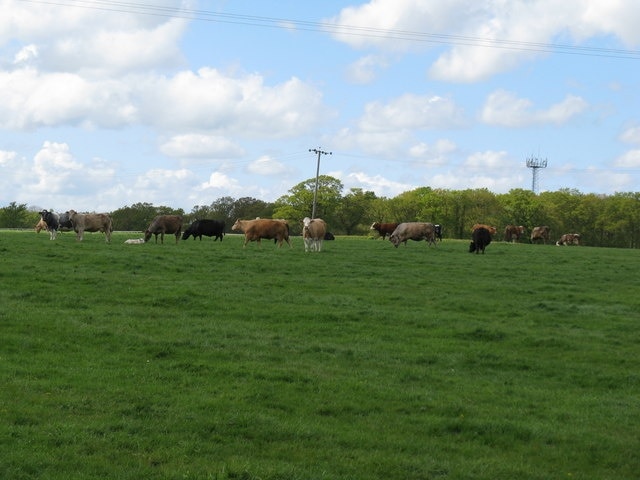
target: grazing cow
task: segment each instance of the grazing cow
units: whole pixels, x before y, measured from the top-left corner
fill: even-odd
[[[50,235],[50,240],[55,240],[59,229],[59,216],[57,213],[45,210],[42,210],[40,213],[42,221],[46,224],[46,228]]]
[[[436,245],[435,238],[435,229],[433,223],[423,222],[407,222],[403,223],[400,223],[390,236],[389,239],[393,245],[397,248],[400,243],[404,243],[406,245],[408,240],[420,241],[425,240],[430,245]]]
[[[434,231],[436,239],[437,239],[440,241],[442,241],[442,226],[439,224],[434,224]]]
[[[542,240],[545,245],[549,241],[550,229],[548,226],[538,226],[533,228],[531,234],[530,238],[531,244]]]
[[[310,250],[320,252],[322,248],[322,244],[326,234],[326,222],[319,218],[312,219],[306,216],[303,220],[303,238],[305,246],[305,252]]]
[[[145,231],[144,241],[148,242],[153,234],[155,237],[155,242],[157,245],[158,235],[160,235],[161,243],[162,245],[164,242],[164,234],[174,234],[176,239],[176,244],[179,242],[181,233],[183,221],[182,217],[178,215],[158,215],[153,220],[149,226]]]
[[[289,226],[287,222],[283,220],[263,219],[245,220],[237,219],[232,228],[233,231],[240,231],[244,233],[245,237],[243,248],[250,242],[255,241],[261,246],[261,239],[274,239],[280,248],[285,240],[291,248],[291,243],[289,239]]]
[[[43,230],[47,230],[47,225],[43,218],[41,217],[35,226],[35,232],[38,233]]]
[[[471,230],[472,232],[479,228],[484,228],[489,231],[490,235],[495,235],[497,231],[496,227],[487,225],[485,224],[474,224]]]
[[[112,220],[110,215],[105,213],[89,214],[81,214],[73,210],[68,211],[70,221],[76,234],[77,241],[82,241],[83,239],[84,232],[100,232],[105,233],[106,243],[110,243],[112,229]]]
[[[183,240],[187,240],[192,234],[195,241],[197,236],[202,241],[202,236],[215,237],[213,241],[223,240],[225,224],[224,221],[204,219],[202,220],[194,220],[184,232],[182,238]]]
[[[572,234],[565,234],[561,236],[561,237],[556,243],[557,246],[580,245],[580,234],[576,233]]]
[[[470,244],[469,251],[471,253],[475,252],[477,254],[481,252],[484,254],[486,246],[491,243],[491,233],[488,229],[483,227],[479,227],[473,231],[472,236],[472,240]]]
[[[398,223],[382,223],[376,222],[371,225],[370,230],[377,231],[384,241],[387,235],[391,235],[398,225]]]
[[[519,241],[520,237],[525,231],[525,226],[507,225],[504,231],[504,240],[508,242],[514,242]]]

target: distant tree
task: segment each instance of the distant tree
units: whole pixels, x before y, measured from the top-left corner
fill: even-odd
[[[359,188],[352,188],[348,194],[343,197],[336,210],[334,217],[337,222],[334,226],[329,225],[329,229],[335,232],[351,235],[355,233],[364,234],[368,233],[369,228],[372,222],[370,224],[367,214],[376,198],[375,193],[371,191],[364,191]]]
[[[118,209],[111,213],[114,225],[114,229],[128,231],[144,231],[149,225],[155,216],[160,215],[179,215],[184,216],[184,210],[163,206],[156,206],[146,203],[138,203]]]
[[[313,200],[315,188],[315,177],[301,182],[290,189],[288,195],[282,196],[276,200],[274,207],[274,216],[278,218],[285,218],[291,222],[292,226],[300,221],[305,217],[311,217],[313,209]],[[343,189],[343,184],[337,179],[333,177],[325,175],[321,175],[318,179],[318,186],[316,206],[316,217],[324,219],[329,225],[338,223],[335,217],[338,206],[342,200],[341,193]],[[295,232],[295,227],[291,229]]]
[[[250,197],[243,197],[234,201],[232,207],[230,214],[232,215],[232,223],[239,219],[252,219],[257,217],[264,218],[271,218],[273,214],[273,204]]]
[[[29,224],[29,213],[26,204],[18,204],[14,201],[7,206],[0,209],[0,227],[5,228],[26,228]]]

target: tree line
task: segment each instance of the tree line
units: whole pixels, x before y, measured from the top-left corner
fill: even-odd
[[[551,237],[555,240],[565,233],[580,233],[583,244],[593,246],[640,248],[640,192],[621,192],[610,195],[586,194],[573,189],[565,189],[537,194],[526,189],[514,189],[504,194],[495,194],[486,189],[449,190],[421,187],[390,198],[376,196],[373,192],[354,187],[344,194],[342,181],[325,175],[319,177],[316,201],[316,216],[325,219],[332,233],[339,235],[368,235],[370,226],[374,221],[388,222],[427,221],[442,224],[444,238],[468,239],[472,224],[481,223],[497,226],[497,240],[501,240],[504,227],[509,224],[524,225],[528,234],[533,226],[548,225],[551,230]],[[186,224],[196,219],[209,218],[225,221],[228,232],[235,219],[266,218],[283,218],[289,220],[293,234],[300,233],[300,219],[311,215],[315,188],[315,177],[297,184],[274,202],[267,202],[250,197],[234,198],[227,196],[219,198],[208,205],[195,205],[190,212],[165,206],[155,206],[149,203],[136,203],[111,212],[115,230],[132,231],[143,231],[157,214],[182,214]],[[38,208],[12,202],[7,206],[0,208],[0,228],[32,228],[39,219]]]

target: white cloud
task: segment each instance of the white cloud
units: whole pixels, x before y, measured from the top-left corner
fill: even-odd
[[[640,150],[630,150],[619,157],[613,162],[614,166],[620,168],[640,168]]]
[[[249,164],[248,169],[247,169],[250,173],[265,176],[275,175],[279,175],[287,171],[287,169],[283,164],[268,156],[263,156]]]
[[[388,67],[389,63],[385,58],[379,55],[369,55],[362,57],[347,67],[347,77],[350,82],[357,84],[367,84],[373,82],[377,76],[377,71]]]
[[[626,129],[620,136],[620,138],[623,142],[633,144],[640,144],[640,126],[633,126]]]
[[[360,129],[364,132],[384,132],[407,129],[424,129],[449,128],[461,126],[464,121],[464,115],[462,109],[456,105],[453,100],[435,95],[423,95],[405,94],[385,104],[376,101],[368,103],[365,107],[365,112],[358,124]]]
[[[195,134],[175,135],[160,146],[160,151],[165,155],[176,158],[210,158],[221,159],[236,158],[241,156],[246,152],[238,145],[223,136]]]
[[[488,97],[481,113],[481,120],[487,124],[511,127],[521,127],[549,123],[558,125],[565,123],[573,117],[583,112],[588,106],[587,102],[580,97],[569,95],[561,102],[550,106],[545,110],[535,110],[533,103],[529,99],[519,98],[512,92],[499,89]]]
[[[614,36],[631,46],[640,44],[640,33],[634,20],[640,16],[640,5],[634,0],[620,0],[613,2],[585,2],[581,0],[567,0],[561,3],[553,0],[537,0],[525,2],[511,2],[484,0],[454,0],[446,2],[434,2],[426,0],[371,0],[363,4],[345,8],[328,22],[346,26],[333,33],[334,38],[355,48],[376,48],[382,51],[417,51],[444,45],[448,48],[430,67],[430,74],[436,79],[455,82],[475,82],[511,69],[526,60],[545,55],[554,50],[558,38],[569,34],[579,43],[594,37]],[[570,46],[574,41],[567,41]]]

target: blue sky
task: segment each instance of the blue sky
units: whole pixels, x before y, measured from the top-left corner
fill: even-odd
[[[14,202],[57,210],[110,211],[139,201],[189,210],[227,196],[275,200],[299,182],[315,177],[316,157],[309,149],[320,148],[333,154],[321,157],[321,173],[338,177],[347,189],[362,188],[388,198],[420,186],[450,189],[485,188],[497,193],[531,187],[532,173],[524,164],[529,156],[549,159],[547,168],[539,172],[539,190],[576,189],[586,194],[640,191],[640,4],[634,0],[598,1],[373,0],[366,2],[330,1],[202,1],[110,2],[102,0],[0,0],[0,206]]]

